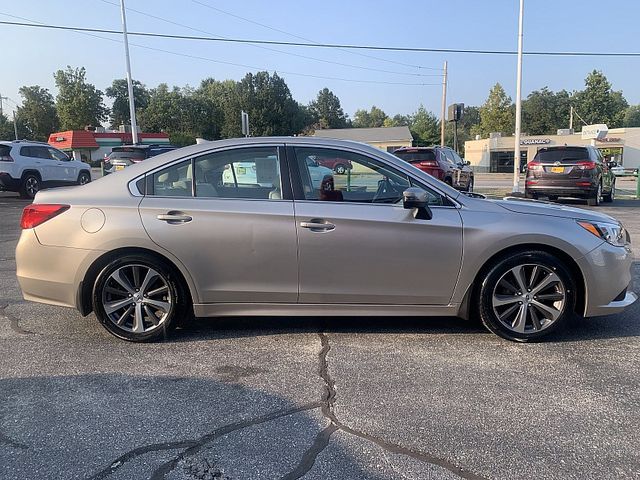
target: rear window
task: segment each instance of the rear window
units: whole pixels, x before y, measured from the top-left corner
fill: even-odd
[[[423,151],[412,152],[410,151],[405,151],[395,152],[394,155],[408,162],[425,161],[436,161],[435,150],[425,150]]]
[[[0,157],[7,156],[9,156],[11,149],[11,147],[7,145],[4,145],[0,144]]]
[[[145,153],[139,150],[131,150],[127,151],[113,151],[106,157],[110,160],[115,159],[145,159]]]
[[[566,164],[574,164],[578,162],[589,161],[590,158],[588,149],[583,147],[565,147],[567,148],[545,149],[540,149],[533,160],[542,163],[551,163],[560,162]]]

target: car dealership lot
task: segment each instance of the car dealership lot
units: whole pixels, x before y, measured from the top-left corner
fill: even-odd
[[[0,194],[0,397],[0,478],[205,478],[222,470],[230,479],[263,478],[637,478],[640,474],[640,423],[637,412],[640,405],[640,304],[614,316],[576,321],[545,343],[523,345],[510,343],[462,320],[430,318],[260,318],[199,320],[176,333],[169,342],[131,345],[111,337],[91,315],[85,319],[73,310],[23,302],[15,278],[14,249],[19,235],[18,218],[25,203],[13,194]],[[600,209],[621,219],[629,227],[637,256],[640,234],[637,202],[625,199]],[[633,289],[640,291],[640,267],[636,263]]]

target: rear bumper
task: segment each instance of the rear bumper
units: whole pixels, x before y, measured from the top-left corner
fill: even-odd
[[[9,174],[5,172],[0,172],[0,190],[9,191],[18,191],[20,187],[20,178],[14,178]]]
[[[583,186],[578,186],[571,184],[546,184],[533,184],[532,185],[526,184],[525,189],[526,193],[535,193],[545,195],[549,195],[573,197],[583,197],[585,198],[594,196],[597,191],[597,185]]]
[[[77,294],[80,283],[84,277],[87,265],[100,255],[99,251],[62,247],[45,246],[40,243],[33,229],[27,229],[22,231],[16,250],[16,275],[25,300],[61,306],[76,308]]]
[[[634,259],[630,249],[621,247],[614,247],[606,242],[577,261],[584,275],[586,291],[584,315],[588,317],[619,313],[632,304],[637,300],[637,295],[629,291],[621,298],[621,292],[628,288],[631,282],[631,266]]]

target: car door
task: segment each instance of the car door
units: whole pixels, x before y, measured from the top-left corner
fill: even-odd
[[[34,163],[35,168],[39,171],[42,181],[46,183],[56,183],[59,179],[60,172],[57,169],[57,162],[51,156],[46,146],[35,146],[24,147],[23,150],[26,149],[27,153]]]
[[[451,299],[460,269],[462,252],[462,223],[458,210],[434,190],[428,190],[434,217],[430,220],[414,219],[413,211],[404,209],[401,200],[403,191],[411,185],[416,185],[415,181],[380,160],[352,151],[299,146],[290,148],[288,157],[292,158],[295,198],[296,225],[298,236],[300,303],[373,304],[406,304],[447,305]],[[347,175],[326,176],[319,189],[312,184],[307,161],[315,156],[331,156],[351,160],[352,168]]]
[[[452,182],[452,186],[456,188],[462,188],[464,184],[464,180],[462,176],[462,170],[459,164],[457,163],[454,152],[450,148],[446,148],[442,150],[445,155],[447,162],[451,169]]]
[[[77,162],[73,161],[64,153],[54,148],[48,147],[47,149],[50,157],[55,161],[56,180],[63,183],[74,183],[78,180],[79,170]]]
[[[139,207],[144,228],[155,243],[178,258],[190,273],[197,286],[202,303],[296,303],[298,292],[297,252],[296,233],[288,172],[282,177],[282,156],[278,146],[258,146],[214,151],[191,159],[186,159],[148,174],[148,190]],[[255,170],[256,176],[248,183],[222,175],[227,171],[236,171],[241,164]]]
[[[602,182],[603,186],[603,191],[608,192],[611,190],[613,181],[613,175],[610,168],[608,164],[605,160],[600,150],[594,147],[591,152],[593,159],[596,163],[598,167],[601,171]]]
[[[460,179],[459,183],[462,188],[467,189],[470,179],[470,169],[466,168],[464,161],[461,158],[455,151],[451,150],[450,152],[457,167],[459,173],[458,174]]]

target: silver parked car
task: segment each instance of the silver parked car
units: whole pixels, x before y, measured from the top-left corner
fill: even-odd
[[[480,317],[489,330],[509,340],[526,341],[538,339],[558,327],[573,313],[590,316],[618,313],[638,298],[628,290],[632,257],[629,235],[617,220],[599,213],[527,200],[492,201],[461,193],[390,154],[364,144],[308,137],[232,139],[187,147],[149,159],[84,186],[39,192],[33,205],[25,208],[16,256],[18,277],[25,299],[76,308],[85,316],[93,311],[107,330],[123,340],[142,341],[160,338],[179,322],[195,316],[288,315],[395,315]],[[309,172],[316,158],[346,158],[353,164],[347,175],[326,175],[317,183]],[[238,181],[250,169],[252,182]]]

